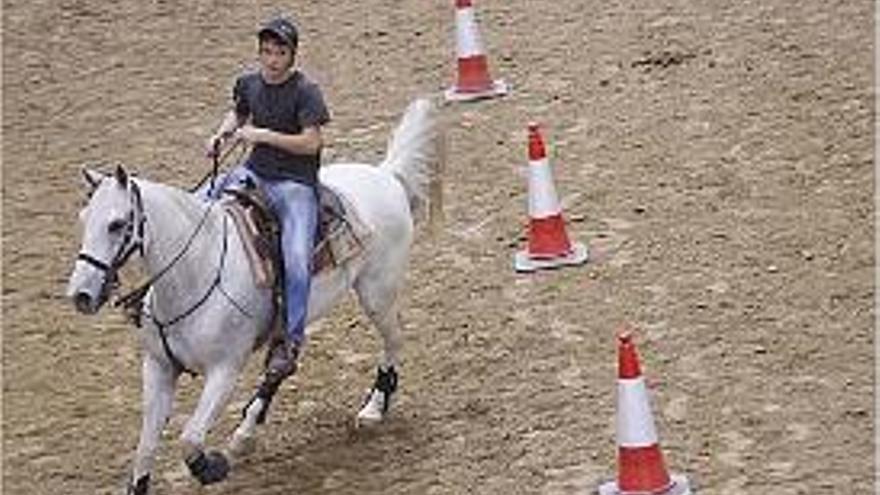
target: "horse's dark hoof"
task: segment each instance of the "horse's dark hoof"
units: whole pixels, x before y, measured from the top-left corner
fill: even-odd
[[[212,484],[224,480],[227,476],[230,468],[229,463],[225,455],[219,452],[210,452],[206,454],[200,450],[196,455],[190,457],[185,461],[192,475],[203,485]]]
[[[129,481],[127,485],[126,491],[126,495],[147,495],[149,490],[150,476],[149,474],[146,474],[141,477],[135,482]]]

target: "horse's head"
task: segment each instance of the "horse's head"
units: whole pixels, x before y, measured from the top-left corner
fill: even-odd
[[[88,314],[96,313],[108,299],[118,284],[118,271],[134,252],[143,249],[144,218],[143,205],[139,188],[120,165],[112,176],[84,169],[83,175],[90,190],[88,203],[80,213],[80,220],[83,225],[83,241],[69,281],[67,294],[80,312]]]

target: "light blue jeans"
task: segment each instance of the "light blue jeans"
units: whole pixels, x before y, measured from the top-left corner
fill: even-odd
[[[269,205],[278,219],[280,226],[283,266],[284,303],[285,329],[288,342],[301,344],[304,339],[311,280],[311,261],[317,233],[318,215],[317,188],[291,180],[271,180],[262,178],[241,164],[223,176],[218,176],[212,191],[209,183],[194,193],[208,201],[218,199],[223,190],[250,179],[266,194]]]

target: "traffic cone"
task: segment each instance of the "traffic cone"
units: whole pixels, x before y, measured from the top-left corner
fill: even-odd
[[[468,101],[505,95],[508,91],[508,85],[502,80],[492,80],[489,73],[487,59],[479,33],[474,8],[471,0],[455,0],[456,44],[458,77],[456,84],[445,91],[445,97],[447,101]]]
[[[567,265],[581,264],[587,261],[588,255],[587,249],[583,244],[570,242],[566,230],[565,223],[554,186],[552,173],[545,151],[544,143],[537,124],[531,122],[528,127],[529,153],[529,200],[528,211],[530,219],[528,237],[528,246],[526,250],[517,252],[514,258],[514,266],[517,271],[524,272]]]
[[[630,330],[624,330],[618,336],[618,367],[617,411],[618,473],[617,480],[601,484],[598,495],[691,495],[688,479],[681,475],[670,475],[666,469],[648,399],[646,385],[642,376],[638,357]]]

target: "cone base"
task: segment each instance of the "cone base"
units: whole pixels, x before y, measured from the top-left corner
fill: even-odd
[[[514,259],[514,267],[517,272],[530,272],[542,269],[551,269],[565,266],[578,265],[587,262],[588,258],[588,249],[584,244],[577,242],[573,242],[571,246],[571,251],[566,255],[550,258],[534,258],[525,250],[516,253]]]
[[[671,474],[670,477],[672,483],[671,486],[664,490],[655,492],[621,492],[618,488],[617,482],[613,481],[602,484],[598,489],[598,495],[692,495],[688,479],[683,475]]]
[[[491,86],[481,90],[473,91],[470,90],[464,91],[455,86],[449,88],[443,93],[447,102],[460,102],[471,101],[496,97],[506,95],[509,91],[509,87],[505,81],[499,79],[492,82]]]

